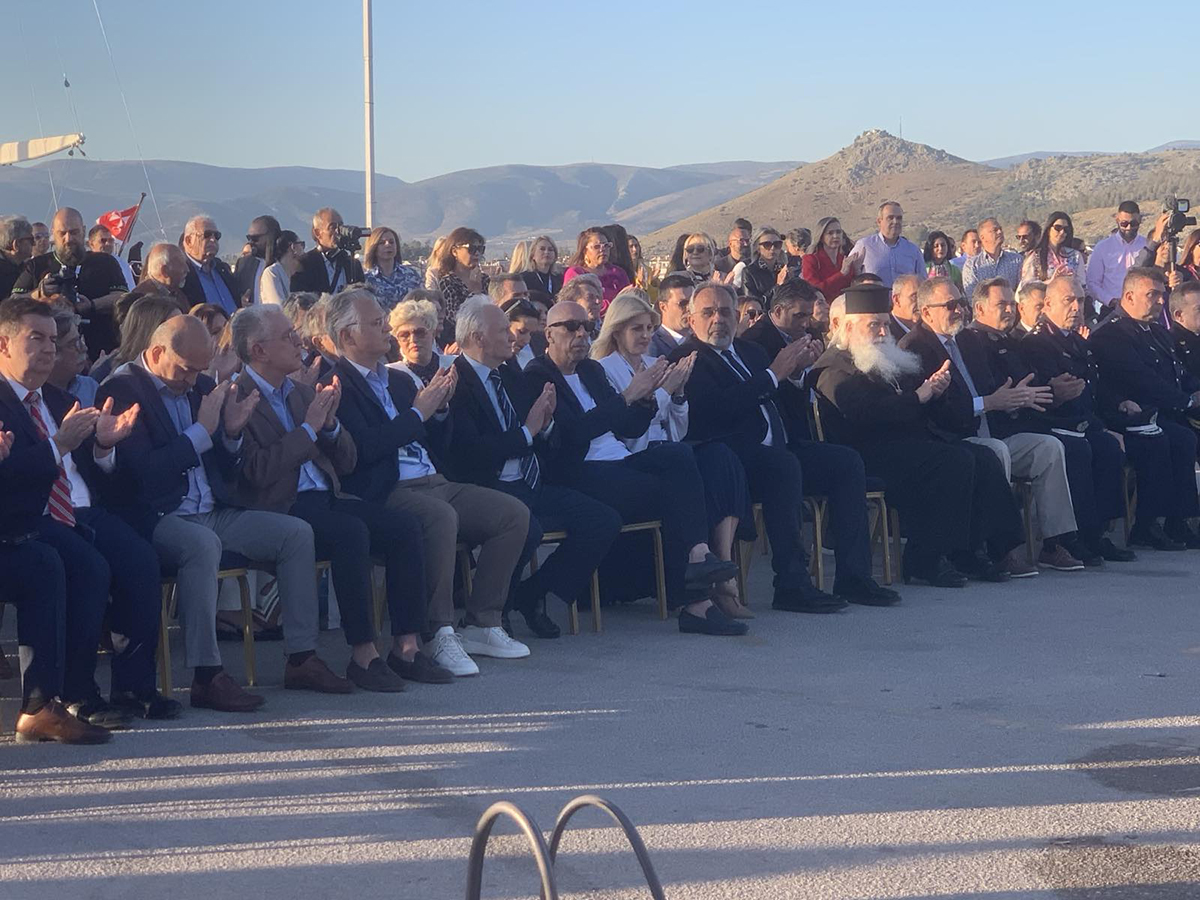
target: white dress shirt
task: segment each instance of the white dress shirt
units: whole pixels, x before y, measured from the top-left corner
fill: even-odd
[[[654,394],[659,408],[645,434],[638,437],[620,439],[632,454],[647,448],[652,441],[665,441],[678,442],[683,440],[687,433],[689,424],[689,408],[687,402],[675,403],[668,392],[659,387]],[[617,392],[622,392],[629,386],[634,374],[632,366],[618,351],[598,361],[606,372],[609,381]],[[644,356],[643,363],[648,366],[655,362],[654,357]]]
[[[53,439],[57,435],[58,427],[56,421],[45,403],[39,388],[37,406],[48,435],[50,445],[56,464],[62,465],[70,484],[70,495],[72,506],[78,509],[92,506],[90,492],[73,459],[71,453],[62,454]],[[110,473],[115,469],[116,450],[113,451],[102,457],[98,456],[93,457],[103,472]],[[11,379],[6,379],[22,406],[27,406],[26,398],[31,391],[18,382]],[[48,508],[43,513],[48,513]]]
[[[402,482],[437,474],[437,470],[423,445],[418,441],[414,441],[398,449],[398,480]],[[382,365],[369,369],[351,361],[353,366],[363,377],[379,401],[389,419],[395,419],[399,413],[394,404],[387,389],[387,368]],[[414,412],[423,419],[419,411],[414,407]]]
[[[489,380],[492,370],[465,354],[463,356],[479,378],[496,414],[501,430],[505,429],[505,421],[501,405],[493,384]],[[506,460],[499,474],[499,481],[510,482],[522,480],[522,476],[520,471],[521,461],[519,457],[513,457]],[[528,427],[522,425],[520,429],[525,438],[527,446],[533,446],[533,437]]]
[[[749,368],[731,344],[725,351],[717,350],[723,362],[741,378],[742,374],[723,356],[726,351],[730,353],[742,368],[753,375],[753,371]],[[762,442],[764,446],[774,446],[775,437],[770,417],[764,405],[760,404],[760,411],[766,423],[766,433]],[[774,387],[778,389],[779,383],[777,376],[769,368],[765,370]]]
[[[1127,243],[1117,231],[1096,244],[1087,263],[1086,278],[1087,294],[1102,303],[1110,304],[1121,297],[1123,280],[1127,269],[1134,265],[1134,259],[1147,243],[1147,239],[1140,234]]]
[[[629,449],[609,431],[591,440],[586,456],[585,461],[616,461],[624,459],[631,455]],[[582,383],[578,374],[563,375],[567,383],[579,401],[585,413],[595,408],[597,404]]]
[[[290,290],[290,278],[281,263],[277,262],[263,268],[257,279],[258,289],[257,302],[281,305],[287,300]]]

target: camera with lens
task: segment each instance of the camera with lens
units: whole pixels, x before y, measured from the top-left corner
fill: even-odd
[[[60,295],[71,304],[75,304],[78,300],[78,282],[76,270],[72,267],[65,267],[58,272],[48,276],[43,280],[52,282],[58,289],[52,293]]]
[[[358,226],[343,225],[338,226],[336,232],[336,244],[337,248],[352,254],[361,249],[360,240],[370,235],[370,229]]]
[[[1185,215],[1190,209],[1190,201],[1170,195],[1165,199],[1163,211],[1171,214],[1163,235],[1163,239],[1174,241],[1185,227],[1197,225],[1197,217]]]

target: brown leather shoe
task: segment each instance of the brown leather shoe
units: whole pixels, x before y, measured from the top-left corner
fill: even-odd
[[[107,742],[112,738],[108,730],[83,721],[68,713],[61,703],[53,700],[35,714],[23,713],[18,717],[15,728],[17,742],[26,742],[54,741],[69,744],[99,744]]]
[[[218,672],[209,684],[203,685],[193,682],[190,692],[190,703],[192,707],[211,709],[224,712],[252,712],[262,706],[265,700],[262,696],[250,693],[241,688],[225,671]]]
[[[289,663],[285,665],[284,678],[284,688],[292,690],[309,690],[323,693],[348,694],[353,691],[353,683],[347,679],[337,676],[315,653],[299,666]]]

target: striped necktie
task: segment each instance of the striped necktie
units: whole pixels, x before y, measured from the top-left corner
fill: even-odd
[[[48,502],[48,511],[52,519],[68,527],[75,527],[76,521],[71,496],[71,484],[63,465],[60,461],[56,478],[52,486]],[[25,401],[30,416],[41,439],[49,440],[48,430],[40,410],[40,393],[31,392],[26,395]]]
[[[500,374],[496,371],[492,371],[488,377],[497,397],[504,421],[504,427],[506,432],[519,428],[521,424],[518,419],[516,412],[503,386]],[[522,479],[532,490],[536,490],[540,477],[540,468],[535,451],[521,457],[519,466]]]

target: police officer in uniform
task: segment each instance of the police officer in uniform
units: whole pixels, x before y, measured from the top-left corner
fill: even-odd
[[[1200,380],[1188,372],[1176,355],[1170,333],[1160,324],[1165,292],[1162,272],[1152,268],[1133,267],[1126,272],[1118,311],[1095,328],[1088,341],[1099,372],[1098,401],[1101,413],[1112,427],[1125,428],[1127,454],[1139,477],[1138,515],[1129,543],[1161,549],[1200,548],[1200,537],[1186,520],[1200,514],[1194,471],[1198,438],[1188,419],[1200,416]],[[1161,505],[1146,500],[1155,493],[1154,471],[1167,474],[1169,484]],[[1160,429],[1166,437],[1167,453],[1161,452],[1161,442],[1142,440]],[[1156,516],[1165,515],[1164,527],[1157,526]],[[1153,463],[1140,457],[1153,451]]]

